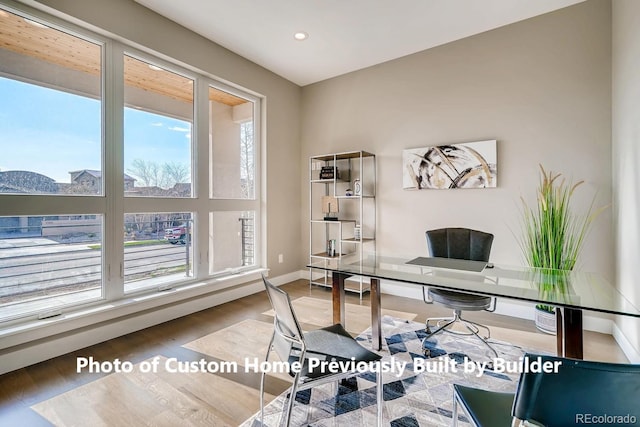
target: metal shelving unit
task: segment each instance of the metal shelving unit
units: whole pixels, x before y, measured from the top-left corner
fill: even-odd
[[[374,154],[363,151],[354,151],[334,154],[311,156],[309,163],[309,190],[310,232],[309,245],[310,263],[324,262],[328,264],[345,255],[358,254],[362,258],[365,251],[375,251],[376,229],[376,163]],[[322,211],[322,196],[331,196],[335,198],[339,206],[337,219],[326,220]],[[364,293],[369,291],[369,283],[362,277],[355,276],[347,280],[346,289],[359,294],[361,300]],[[331,277],[329,272],[321,272],[310,268],[310,285],[331,287]],[[328,244],[331,240],[335,241],[335,255],[328,253]],[[327,177],[327,169],[333,170],[332,177]],[[326,174],[321,174],[324,168]]]

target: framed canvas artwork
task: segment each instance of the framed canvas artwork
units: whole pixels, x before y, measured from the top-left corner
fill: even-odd
[[[409,149],[403,150],[403,189],[447,189],[470,188],[493,188],[497,186],[497,140],[492,140],[434,146],[422,148]]]

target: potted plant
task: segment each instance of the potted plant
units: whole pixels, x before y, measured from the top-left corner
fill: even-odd
[[[575,191],[584,181],[574,183],[566,181],[560,173],[548,172],[540,165],[540,182],[537,191],[537,202],[530,207],[523,198],[522,233],[520,244],[524,256],[529,266],[543,269],[560,270],[572,270],[580,253],[586,236],[593,221],[604,208],[593,211],[593,200],[586,212],[582,215],[575,214],[572,210],[570,204]],[[549,305],[540,304],[536,305],[536,326],[543,332],[555,334],[555,308]],[[561,280],[551,280],[539,290],[543,297],[564,289],[565,282]],[[564,276],[556,273],[556,277],[560,279]]]

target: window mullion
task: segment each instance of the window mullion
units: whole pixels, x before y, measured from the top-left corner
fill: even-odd
[[[114,230],[124,230],[124,144],[123,140],[124,118],[124,73],[123,50],[122,46],[115,42],[108,42],[105,47],[104,76],[104,112],[105,116],[104,125],[104,191],[106,199],[106,208],[104,242],[106,249],[104,253],[105,273],[104,279],[105,287],[105,296],[107,300],[116,300],[124,296],[124,256],[123,233]]]
[[[192,152],[193,158],[194,172],[192,177],[194,184],[194,191],[196,198],[195,220],[197,221],[197,233],[194,247],[196,252],[194,270],[194,275],[199,279],[207,278],[209,270],[208,242],[209,230],[209,211],[208,200],[211,193],[209,175],[210,177],[209,166],[210,147],[209,140],[209,128],[210,124],[209,115],[210,110],[208,93],[209,79],[200,77],[196,79],[194,95],[195,99],[194,112],[195,116],[194,125],[194,148]]]

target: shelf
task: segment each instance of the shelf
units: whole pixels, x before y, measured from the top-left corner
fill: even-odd
[[[311,257],[321,258],[326,259],[338,259],[339,257],[347,255],[347,254],[344,253],[335,255],[336,256],[331,256],[326,252],[322,252],[320,253],[312,254]]]
[[[357,239],[352,238],[348,239],[343,239],[340,241],[347,243],[362,243],[373,242],[374,240],[373,238],[369,238]]]
[[[317,161],[331,161],[335,160],[356,159],[362,157],[373,157],[374,154],[363,151],[358,151],[354,152],[350,152],[333,154],[316,156],[312,156],[311,159]]]
[[[314,223],[333,223],[337,224],[342,223],[354,223],[357,221],[354,219],[329,220],[319,219],[312,219],[311,222]]]
[[[311,183],[330,184],[335,183],[333,182],[344,183],[350,183],[350,180],[344,180],[340,178],[336,179],[316,179],[310,180]]]
[[[338,196],[334,196],[338,199],[344,200],[349,199],[351,199],[358,200],[362,198],[367,199],[372,199],[376,197],[372,195],[356,195],[348,196],[344,195],[340,195]]]

